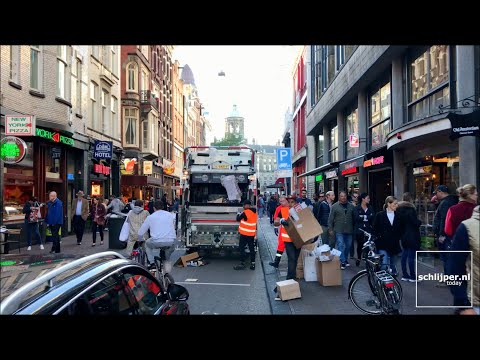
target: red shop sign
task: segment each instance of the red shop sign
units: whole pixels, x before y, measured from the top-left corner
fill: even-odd
[[[99,164],[94,164],[94,172],[97,173],[106,175],[110,175],[110,167]]]
[[[353,174],[358,172],[358,168],[357,167],[353,167],[348,169],[342,170],[341,174],[344,175]]]

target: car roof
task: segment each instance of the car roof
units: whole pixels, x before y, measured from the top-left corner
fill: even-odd
[[[26,284],[14,292],[0,303],[0,314],[30,313],[37,312],[46,307],[54,302],[58,301],[59,297],[73,296],[70,291],[75,288],[75,295],[82,286],[87,286],[92,283],[92,279],[98,278],[103,276],[107,273],[131,263],[131,261],[125,259],[121,254],[111,251],[107,251],[83,257],[51,271]]]

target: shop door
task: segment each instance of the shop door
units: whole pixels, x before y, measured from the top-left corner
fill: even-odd
[[[384,169],[386,170],[376,171],[377,172],[369,171],[369,194],[371,199],[370,203],[376,213],[383,210],[383,206],[385,202],[386,197],[392,195],[392,188],[391,169]]]

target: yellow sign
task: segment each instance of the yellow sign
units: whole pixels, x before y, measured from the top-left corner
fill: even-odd
[[[92,185],[92,189],[91,194],[93,196],[100,196],[101,194],[101,186],[99,185]]]
[[[143,174],[145,175],[149,175],[153,174],[153,161],[144,161],[143,164]]]
[[[173,161],[173,162],[166,159],[163,159],[163,170],[164,174],[170,175],[174,174],[175,170],[175,161]]]
[[[228,164],[215,164],[217,165],[212,165],[212,169],[230,169],[230,165]]]

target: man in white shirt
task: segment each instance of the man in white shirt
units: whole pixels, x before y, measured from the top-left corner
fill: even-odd
[[[163,202],[157,199],[154,203],[154,213],[148,216],[138,231],[139,241],[143,241],[143,236],[149,229],[151,237],[145,242],[146,248],[146,255],[150,264],[154,264],[154,255],[159,256],[160,248],[165,250],[166,260],[164,264],[166,272],[170,272],[171,268],[170,257],[174,250],[174,242],[176,238],[175,225],[175,214],[163,210]]]

